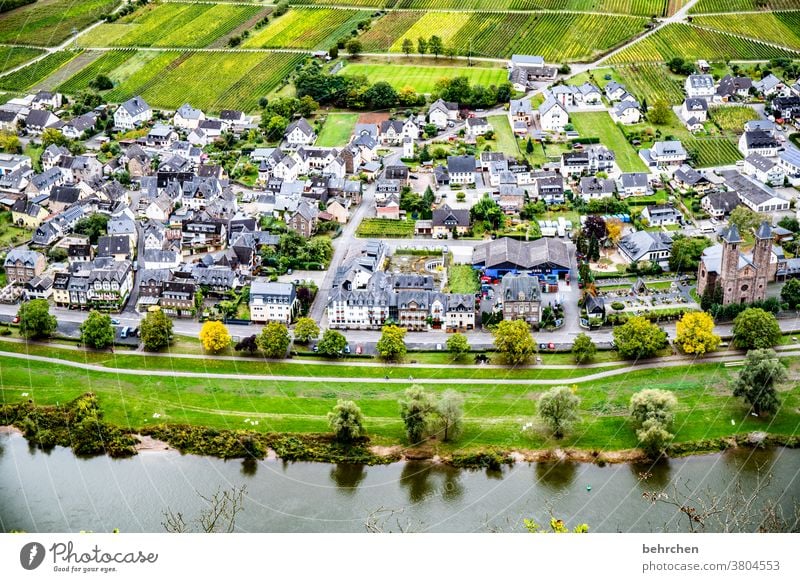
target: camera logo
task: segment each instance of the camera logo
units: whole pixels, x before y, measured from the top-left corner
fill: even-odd
[[[33,570],[41,565],[45,557],[45,549],[43,545],[37,542],[30,542],[23,546],[20,552],[20,562],[22,567],[27,570]]]

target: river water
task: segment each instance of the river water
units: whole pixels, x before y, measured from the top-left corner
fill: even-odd
[[[130,459],[115,460],[107,457],[77,458],[69,449],[58,447],[47,453],[31,448],[21,435],[0,435],[0,531],[57,532],[98,531],[161,532],[164,509],[170,508],[192,518],[205,506],[198,494],[209,495],[219,488],[247,485],[247,496],[236,526],[240,531],[275,532],[364,532],[368,521],[381,531],[431,531],[450,532],[523,531],[522,519],[528,516],[545,523],[551,512],[569,524],[587,523],[592,531],[681,531],[687,528],[673,507],[644,501],[642,492],[678,488],[682,491],[726,493],[738,482],[748,489],[768,473],[773,478],[764,493],[788,510],[800,499],[800,449],[739,450],[677,459],[651,466],[628,464],[601,466],[576,463],[517,464],[500,472],[459,470],[429,463],[409,462],[371,467],[267,460],[250,464],[182,454],[174,451],[145,451]]]

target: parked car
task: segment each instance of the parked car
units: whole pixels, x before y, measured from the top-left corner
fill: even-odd
[[[120,325],[120,320],[115,318],[112,318],[111,321],[112,325]]]
[[[126,339],[128,336],[128,332],[129,328],[126,326],[125,326],[121,328],[120,337],[122,339]]]
[[[12,324],[18,324],[20,321],[20,317],[18,316],[14,316],[12,319]]]
[[[320,350],[319,349],[317,344],[314,344],[312,348],[312,350],[315,354],[316,353]]]
[[[345,354],[349,354],[351,353],[351,349],[349,345],[346,345],[344,348],[344,352]]]

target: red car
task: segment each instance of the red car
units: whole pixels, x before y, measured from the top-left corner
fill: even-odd
[[[18,324],[20,321],[20,320],[19,316],[14,316],[12,320],[13,325],[14,324]]]

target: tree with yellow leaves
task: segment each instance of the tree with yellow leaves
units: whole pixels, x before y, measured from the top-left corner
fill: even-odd
[[[217,353],[227,348],[231,342],[231,337],[227,329],[223,323],[218,321],[208,321],[204,323],[199,334],[199,338],[205,350],[212,353]]]
[[[617,218],[613,218],[606,221],[607,235],[607,240],[612,246],[616,246],[620,239],[622,235],[623,227],[623,222]]]
[[[720,336],[713,333],[714,327],[714,322],[712,317],[708,313],[702,312],[687,312],[677,323],[677,334],[675,342],[686,354],[703,354],[715,351],[719,347],[721,340]]]

